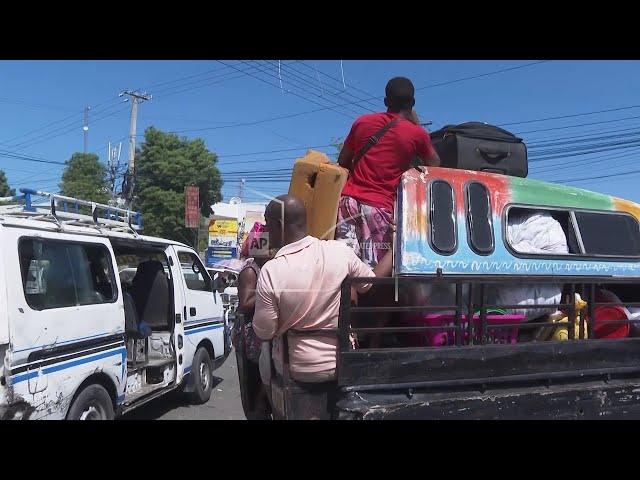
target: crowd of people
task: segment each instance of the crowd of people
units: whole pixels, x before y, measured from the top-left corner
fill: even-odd
[[[393,206],[396,189],[402,175],[416,160],[423,165],[439,165],[439,158],[432,146],[428,132],[421,126],[415,110],[414,87],[408,78],[399,77],[389,80],[385,90],[386,112],[363,115],[355,121],[339,154],[338,163],[350,172],[340,200],[335,240],[320,240],[307,234],[306,208],[301,200],[289,195],[282,195],[270,202],[265,211],[266,225],[255,224],[241,254],[247,260],[239,276],[238,293],[238,311],[245,318],[234,327],[234,344],[242,356],[238,358],[252,387],[244,408],[255,418],[265,418],[269,410],[264,388],[270,381],[271,361],[278,368],[282,354],[281,338],[286,331],[288,340],[289,373],[294,380],[303,383],[334,382],[336,369],[337,336],[333,331],[338,325],[341,284],[346,277],[390,276],[392,267]],[[370,289],[371,285],[361,285],[351,291],[353,301]],[[268,239],[269,249],[250,248],[263,243],[254,240],[265,233]]]

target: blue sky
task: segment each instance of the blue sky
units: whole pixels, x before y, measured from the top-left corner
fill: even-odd
[[[529,147],[531,177],[562,182],[640,202],[640,189],[635,187],[640,175],[626,173],[640,168],[635,156],[640,154],[640,61],[550,61],[508,71],[501,71],[535,62],[531,60],[471,61],[344,61],[336,60],[281,61],[278,71],[278,61],[211,61],[1,61],[0,68],[0,165],[14,187],[29,186],[56,192],[62,166],[5,157],[7,152],[62,162],[83,149],[82,112],[86,105],[92,106],[89,123],[89,149],[106,161],[107,143],[123,141],[121,161],[126,161],[130,106],[117,96],[124,89],[147,89],[154,97],[139,108],[138,135],[151,125],[192,138],[201,137],[219,157],[219,167],[227,180],[222,192],[226,200],[238,192],[238,178],[247,177],[246,200],[257,200],[255,192],[284,193],[288,186],[286,170],[309,146],[326,146],[335,138],[344,137],[357,114],[383,109],[382,99],[387,79],[399,75],[411,77],[416,87],[416,109],[423,121],[433,121],[432,130],[453,122],[482,121],[498,125],[524,121],[504,127],[523,136]],[[587,143],[606,142],[596,153],[576,156],[575,141],[604,136]],[[541,121],[530,121],[570,115],[574,117]],[[607,178],[579,180],[600,175],[613,175]],[[620,110],[587,115],[580,114],[614,109]],[[274,150],[291,150],[283,152],[247,154]],[[333,147],[318,148],[333,155]],[[353,102],[378,97],[358,105]]]

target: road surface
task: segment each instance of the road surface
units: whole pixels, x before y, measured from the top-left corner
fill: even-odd
[[[123,420],[135,420],[140,419],[149,420],[153,419],[162,420],[241,420],[245,419],[241,403],[236,360],[234,351],[232,351],[227,359],[221,367],[214,371],[214,386],[210,401],[203,405],[191,405],[183,399],[183,395],[174,392],[170,393],[136,409],[122,417]]]

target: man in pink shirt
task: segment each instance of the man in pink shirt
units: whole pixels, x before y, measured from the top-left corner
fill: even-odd
[[[289,361],[290,376],[295,380],[302,382],[325,382],[335,379],[337,343],[337,333],[305,335],[305,330],[315,330],[337,328],[341,285],[346,277],[362,277],[387,276],[391,275],[392,253],[387,254],[373,270],[359,259],[353,250],[343,243],[335,240],[320,240],[307,235],[306,212],[303,202],[293,196],[283,195],[270,203],[265,210],[266,227],[271,248],[279,248],[274,258],[265,264],[258,279],[253,329],[257,336],[266,341],[277,339],[288,331]],[[371,285],[360,285],[357,290],[362,293],[369,289]],[[280,357],[274,341],[274,358]]]

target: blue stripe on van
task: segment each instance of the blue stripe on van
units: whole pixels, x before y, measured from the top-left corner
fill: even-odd
[[[185,330],[193,329],[194,328],[198,328],[199,326],[203,326],[215,324],[224,324],[224,318],[213,317],[215,318],[210,318],[197,320],[193,320],[188,322],[185,322],[184,325]]]
[[[225,326],[223,325],[212,325],[214,326],[209,326],[201,328],[194,329],[186,331],[185,334],[187,336],[192,335],[197,333],[201,333],[205,331],[217,329],[222,328]]]
[[[95,335],[77,338],[61,342],[55,342],[55,346],[64,345],[70,343],[76,342],[82,340],[97,338],[110,336],[112,335],[124,333],[123,331],[118,331],[114,333],[103,333]],[[38,349],[40,349],[53,346],[51,343],[46,345],[36,346],[12,351],[16,353]]]
[[[126,356],[126,348],[121,348],[114,351],[109,351],[95,355],[85,357],[66,363],[58,364],[42,369],[42,374],[45,375],[77,366],[113,356],[117,355],[121,355],[124,363]],[[21,382],[38,376],[38,371],[37,370],[12,377],[12,384],[16,384]]]

